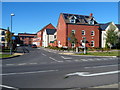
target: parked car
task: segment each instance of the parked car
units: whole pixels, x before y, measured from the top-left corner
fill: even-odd
[[[34,44],[30,47],[35,48],[36,48],[38,47]]]

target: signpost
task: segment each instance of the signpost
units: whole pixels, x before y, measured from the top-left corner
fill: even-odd
[[[86,48],[86,38],[83,38],[83,42],[84,50],[84,54],[86,54],[87,53]]]

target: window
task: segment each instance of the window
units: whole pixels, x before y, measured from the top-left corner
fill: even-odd
[[[70,23],[75,23],[75,19],[70,19]]]
[[[94,47],[94,41],[91,41],[91,46]]]
[[[72,30],[72,34],[75,34],[75,30]]]
[[[90,20],[89,23],[89,24],[94,25],[94,20]]]
[[[85,31],[83,29],[82,31],[82,35],[85,35]]]
[[[83,41],[82,39],[82,43],[86,43],[86,37],[82,37]]]
[[[91,31],[91,36],[94,36],[95,32],[94,34],[94,31]]]
[[[75,43],[73,43],[71,45],[73,49],[75,47]]]
[[[2,36],[1,41],[5,41],[5,37],[3,37]]]
[[[1,35],[5,35],[5,31],[3,31],[2,30]]]
[[[55,40],[56,39],[56,35],[54,35]]]

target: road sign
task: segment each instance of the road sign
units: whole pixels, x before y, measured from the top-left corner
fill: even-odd
[[[70,38],[67,39],[70,40]]]
[[[15,40],[15,37],[13,35],[12,40]]]

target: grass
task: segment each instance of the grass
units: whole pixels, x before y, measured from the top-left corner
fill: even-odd
[[[11,57],[14,55],[6,54],[0,54],[0,58],[4,58]]]
[[[110,52],[88,52],[87,54],[81,53],[76,55],[88,55],[101,56],[120,56],[120,51],[114,51]]]

